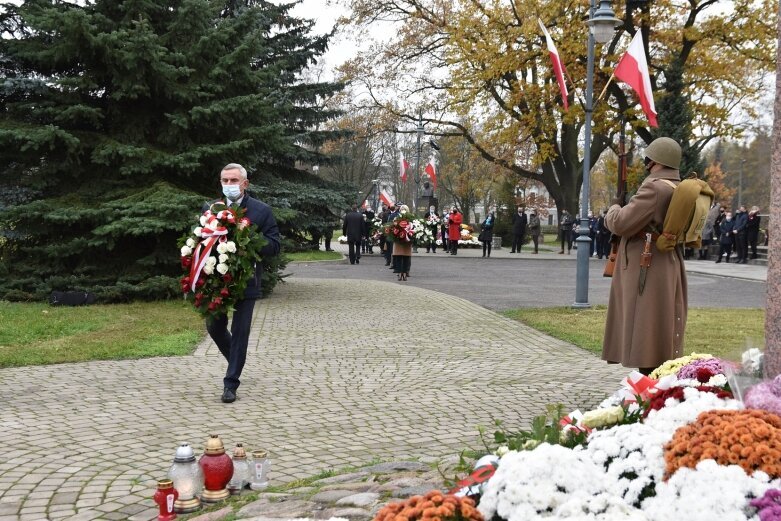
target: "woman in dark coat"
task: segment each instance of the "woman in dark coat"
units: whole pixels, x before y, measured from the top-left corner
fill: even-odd
[[[483,257],[490,257],[492,245],[493,233],[493,229],[495,222],[495,214],[493,208],[489,213],[481,224],[481,232],[478,239],[483,243]]]
[[[758,239],[759,235],[760,225],[759,207],[753,205],[748,215],[747,226],[746,224],[748,246],[751,248],[751,259],[758,259],[757,248]]]
[[[720,237],[719,235],[720,247],[719,256],[715,263],[720,263],[722,255],[726,255],[726,262],[729,263],[730,255],[731,255],[734,242],[734,223],[731,212],[727,212],[724,219],[720,223],[719,227]]]

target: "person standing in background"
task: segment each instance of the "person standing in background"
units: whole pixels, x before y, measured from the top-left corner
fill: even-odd
[[[745,206],[740,206],[737,213],[735,214],[734,219],[735,250],[737,258],[736,264],[746,264],[748,255],[747,232],[746,225],[747,227],[748,217]]]
[[[347,236],[348,246],[348,252],[350,264],[359,264],[361,253],[361,246],[365,223],[363,215],[357,211],[357,205],[354,204],[347,213],[344,219],[342,229],[343,235]]]
[[[575,221],[565,208],[562,213],[560,226],[561,238],[561,250],[558,254],[564,254],[565,243],[567,247],[567,254],[571,253],[573,240],[572,233]]]
[[[531,254],[538,254],[539,239],[541,232],[541,223],[536,209],[532,209],[531,214],[529,218],[528,225],[529,233],[533,242],[534,246],[534,250]]]
[[[461,235],[461,226],[463,218],[457,208],[453,206],[449,215],[448,223],[448,230],[450,250],[451,255],[457,255],[458,247],[458,241]]]
[[[493,236],[493,230],[495,222],[495,209],[492,207],[484,220],[481,224],[481,232],[478,239],[483,245],[483,258],[488,257],[490,258]]]
[[[517,206],[517,213],[513,215],[512,224],[513,222],[513,240],[511,253],[521,253],[521,250],[526,232],[528,219],[525,213],[525,208],[521,206]]]
[[[757,246],[759,234],[761,217],[759,215],[760,210],[758,206],[752,206],[748,216],[747,227],[746,225],[747,233],[747,243],[751,250],[751,259],[758,259],[757,250]]]

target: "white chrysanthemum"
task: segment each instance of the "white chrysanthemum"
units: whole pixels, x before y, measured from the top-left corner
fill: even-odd
[[[716,409],[730,410],[743,409],[742,403],[733,399],[720,399],[713,393],[700,391],[695,388],[687,387],[684,391],[685,401],[681,402],[671,398],[666,401],[666,406],[659,410],[651,410],[643,423],[667,436],[665,442],[670,440],[677,429],[696,420],[697,416],[703,412]]]
[[[496,473],[487,483],[478,508],[485,518],[489,519],[496,515],[508,521],[533,521],[550,517],[551,513],[569,501],[580,498],[584,501],[593,496],[607,492],[606,474],[582,452],[577,452],[558,445],[541,444],[535,450],[518,452],[512,451],[503,456]]]
[[[218,244],[216,248],[218,253],[220,254],[224,254],[228,252],[228,249],[226,243],[222,243],[222,242]]]
[[[558,508],[555,513],[555,519],[570,519],[580,521],[649,521],[643,512],[627,504],[619,498],[608,494],[599,494],[592,497],[576,497],[569,500]]]
[[[189,246],[185,245],[186,246],[182,246],[181,251],[180,249],[181,256],[188,256],[192,254],[193,250]]]
[[[227,241],[229,242],[225,243],[227,248],[227,252],[231,253],[235,253],[237,250],[235,243],[232,241]]]
[[[223,263],[221,264],[227,263],[228,259],[229,261],[229,256],[226,254],[220,254],[218,257],[219,263]]]
[[[585,452],[595,464],[604,468],[609,478],[606,487],[611,494],[623,498],[627,504],[638,506],[654,485],[662,480],[665,469],[663,446],[668,439],[665,435],[644,424],[634,423],[592,432],[589,437],[587,446],[575,449]]]
[[[717,464],[714,460],[703,460],[693,469],[684,467],[680,469],[665,482],[657,484],[655,497],[648,498],[643,503],[643,509],[649,519],[684,519],[688,521],[711,521],[716,520],[745,521],[757,519],[755,509],[749,506],[750,499],[760,497],[770,488],[779,488],[779,479],[771,482],[765,472],[757,471],[749,477],[742,468],[735,465],[725,466]]]
[[[190,238],[188,238],[186,242],[186,245],[191,248],[194,248],[196,244],[194,239]]]
[[[221,264],[217,264],[216,269],[221,275],[223,275],[228,272],[229,268],[227,264],[219,263]]]

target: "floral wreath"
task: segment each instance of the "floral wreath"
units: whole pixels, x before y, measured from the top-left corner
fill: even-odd
[[[191,299],[194,306],[202,316],[210,320],[227,314],[242,297],[249,282],[255,275],[255,265],[262,260],[260,252],[267,241],[245,215],[246,208],[230,209],[223,201],[213,203],[200,217],[198,224],[193,227],[191,232],[180,238],[179,243],[182,269],[185,275],[180,279],[181,289],[186,298]]]

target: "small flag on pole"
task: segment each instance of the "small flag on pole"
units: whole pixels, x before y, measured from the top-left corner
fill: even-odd
[[[424,170],[431,178],[432,187],[436,190],[437,184],[436,168],[434,162],[434,158],[432,157],[429,162],[426,166]]]
[[[379,194],[380,201],[384,204],[388,206],[392,206],[392,201],[391,197],[385,189],[381,190]]]
[[[617,78],[627,84],[637,93],[642,107],[648,119],[650,126],[658,127],[649,71],[644,47],[641,32],[637,31],[625,54],[623,55],[615,69],[614,74]]]
[[[565,70],[556,47],[550,35],[541,20],[539,18],[538,21],[539,25],[542,30],[546,40],[546,43],[553,65],[554,72],[561,92],[561,96],[564,108],[568,110],[568,92],[564,76]]]
[[[407,182],[407,172],[409,168],[409,164],[406,160],[404,156],[403,152],[400,151],[400,178],[402,182]]]

